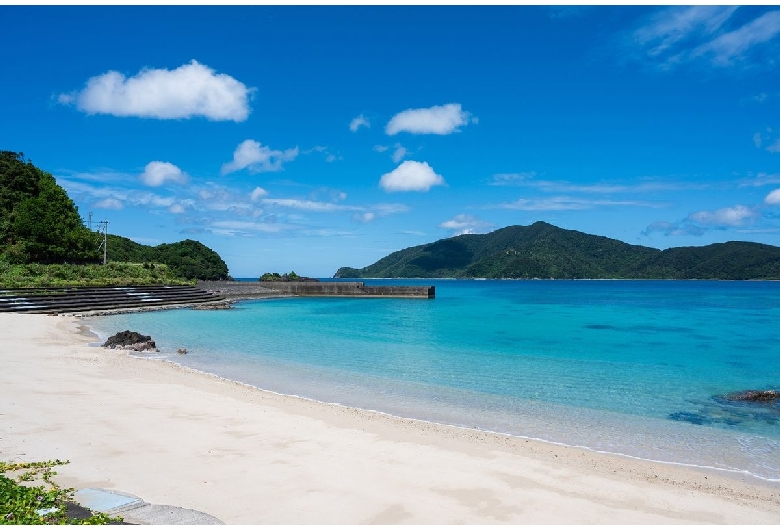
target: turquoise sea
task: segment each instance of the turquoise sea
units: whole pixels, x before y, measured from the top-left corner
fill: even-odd
[[[92,318],[91,327],[102,339],[125,328],[153,336],[161,352],[157,357],[272,391],[384,412],[394,415],[523,436],[641,458],[731,471],[780,482],[780,405],[733,404],[718,397],[742,389],[780,389],[780,282],[616,281],[367,280],[366,284],[436,285],[435,300],[380,299],[290,298],[241,302],[234,311],[175,310]],[[190,350],[186,356],[175,353],[181,346]]]

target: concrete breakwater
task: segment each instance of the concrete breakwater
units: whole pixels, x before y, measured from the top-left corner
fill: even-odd
[[[197,287],[222,296],[239,299],[265,298],[274,293],[308,297],[338,297],[399,298],[435,298],[435,286],[367,286],[362,282],[246,282],[224,281],[199,281]]]

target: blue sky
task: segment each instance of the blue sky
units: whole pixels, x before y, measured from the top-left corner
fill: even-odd
[[[780,9],[771,6],[517,7],[14,7],[0,6],[4,27],[0,35],[0,149],[21,151],[38,166],[52,173],[74,199],[83,217],[109,221],[109,231],[149,245],[194,238],[221,253],[234,277],[253,277],[268,270],[330,277],[339,266],[363,267],[396,250],[467,232],[482,233],[506,226],[538,221],[658,248],[740,240],[780,245]]]

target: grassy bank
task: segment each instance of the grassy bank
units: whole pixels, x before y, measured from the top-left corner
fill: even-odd
[[[5,288],[39,287],[114,286],[137,285],[194,285],[194,281],[186,280],[176,275],[166,265],[146,263],[147,264],[111,262],[106,265],[30,264],[13,265],[0,260],[0,287]]]

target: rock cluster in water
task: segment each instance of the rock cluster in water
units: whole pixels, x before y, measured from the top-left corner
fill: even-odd
[[[759,422],[774,425],[780,425],[780,390],[745,390],[721,395],[712,396],[709,401],[698,403],[698,410],[680,411],[668,415],[668,419],[700,425],[721,424],[734,426],[749,422]]]
[[[224,301],[212,302],[206,303],[193,306],[193,310],[222,310],[233,309],[234,300],[222,300]]]
[[[108,338],[106,342],[102,344],[103,348],[130,350],[139,352],[150,351],[159,352],[155,343],[150,336],[146,336],[134,331],[125,330],[114,335]]]
[[[780,391],[774,390],[747,390],[726,394],[723,398],[724,400],[729,401],[752,402],[756,402],[771,403],[780,400]]]

